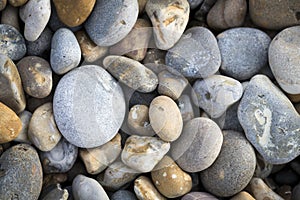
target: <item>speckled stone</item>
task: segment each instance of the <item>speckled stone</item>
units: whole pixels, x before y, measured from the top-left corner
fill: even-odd
[[[75,36],[72,31],[66,28],[59,28],[54,34],[52,38],[51,47],[50,63],[52,68],[55,73],[60,74],[58,75],[64,74],[74,68],[77,67],[81,59],[81,50],[77,40]]]
[[[217,198],[208,193],[204,192],[191,192],[183,196],[181,200],[218,200]]]
[[[15,112],[18,114],[22,112],[25,109],[26,105],[26,101],[24,93],[22,86],[21,79],[18,71],[15,65],[11,59],[5,55],[4,55],[0,53],[0,89],[1,87],[0,94],[0,101],[2,102],[9,107]]]
[[[26,143],[31,144],[31,142],[28,137],[28,128],[30,120],[32,116],[32,113],[26,110],[25,110],[18,115],[20,119],[22,124],[22,128],[18,136],[13,140],[21,143]]]
[[[130,191],[126,190],[119,190],[113,194],[110,198],[110,200],[137,200],[136,196],[135,195],[135,194]]]
[[[150,172],[169,150],[170,148],[170,143],[166,142],[155,137],[141,136],[131,135],[126,141],[123,151],[122,150],[121,158],[124,163],[125,164],[134,169],[141,172]]]
[[[42,187],[42,178],[43,180],[42,167],[38,155],[35,149],[29,145],[25,144],[19,144],[10,148],[3,153],[0,158],[0,169],[1,173],[0,180],[0,199],[6,200],[17,199],[26,199],[37,200],[40,194]]]
[[[27,0],[8,0],[9,4],[15,7],[23,6],[24,5],[29,1]]]
[[[238,109],[238,118],[245,132],[247,138],[268,163],[275,164],[282,164],[290,161],[297,157],[300,153],[299,144],[300,140],[299,127],[300,120],[299,115],[290,101],[265,75],[255,75],[250,81],[250,82],[246,88],[242,99]]]
[[[123,0],[125,1],[117,0],[106,1],[104,0],[97,1],[93,10],[90,16],[85,23],[85,28],[87,32],[90,37],[97,45],[102,46],[110,46],[115,44],[123,39],[130,32],[134,25],[137,19],[138,15],[138,4],[137,0]]]
[[[209,119],[201,117],[197,117],[187,122],[183,130],[181,135],[175,142],[171,144],[171,152],[173,158],[182,169],[188,172],[198,172],[203,170],[207,168],[212,165],[217,158],[220,152],[223,141],[223,136],[221,130],[216,123]]]
[[[12,26],[18,30],[19,31],[20,31],[19,22],[19,9],[14,7],[10,5],[7,5],[4,10],[1,11],[1,24],[7,24]],[[1,8],[1,4],[0,6]]]
[[[240,192],[231,198],[230,200],[255,200],[250,194],[244,191],[243,191],[241,192]]]
[[[22,58],[26,53],[26,49],[25,40],[21,34],[17,29],[10,25],[4,24],[0,24],[0,54],[2,54],[7,55],[10,59],[14,60],[18,60]]]
[[[4,10],[6,6],[7,2],[7,0],[1,0],[0,3],[0,11]]]
[[[144,176],[141,176],[135,180],[134,183],[134,191],[136,195],[139,200],[153,200],[151,199],[160,200],[166,200],[166,198],[160,194],[152,183],[150,179]]]
[[[29,0],[24,6],[20,8],[20,17],[25,24],[24,31],[24,37],[29,41],[35,41],[39,37],[46,26],[50,18],[51,12],[51,7],[50,0],[38,0],[40,1],[33,0]]]
[[[66,189],[62,189],[60,185],[61,184],[57,184],[55,188],[48,192],[41,200],[53,200],[57,199],[62,200],[68,200],[69,194],[67,190]]]
[[[251,179],[254,173],[256,162],[255,152],[251,145],[243,135],[243,134],[238,132],[232,131],[223,131],[223,135],[224,139],[220,154],[214,163],[209,168],[205,170],[200,173],[200,177],[204,187],[211,193],[217,196],[222,197],[227,197],[232,196],[243,190],[247,186]]]
[[[32,56],[39,56],[48,57],[48,54],[50,54],[51,46],[51,42],[53,34],[53,33],[50,28],[46,27],[45,28],[38,38],[34,41],[26,41],[27,53],[27,55]]]
[[[78,151],[77,147],[71,144],[66,140],[63,137],[59,142],[51,151],[45,152],[39,152],[41,161],[43,166],[43,169],[44,173],[64,173],[70,170],[74,164],[77,158]]]
[[[187,0],[170,0],[166,1],[154,0],[148,0],[146,6],[146,10],[147,14],[151,20],[153,28],[153,32],[156,46],[160,49],[165,50],[169,49],[174,46],[175,43],[179,40],[183,33],[187,25],[189,17],[190,11],[189,4]]]
[[[49,95],[52,89],[52,71],[50,66],[48,62],[42,58],[35,56],[28,56],[23,58],[17,63],[17,67],[21,78],[23,87],[25,92],[29,95],[38,98],[44,98]]]
[[[178,106],[181,113],[182,118],[183,122],[184,124],[195,117],[194,109],[193,111],[193,106],[190,97],[188,95],[184,94],[185,95],[180,96],[178,100]],[[198,113],[200,112],[196,113],[196,114],[200,114]]]
[[[108,56],[104,59],[103,63],[104,67],[117,79],[129,87],[140,92],[146,93],[151,92],[156,89],[158,83],[158,79],[156,75],[156,74],[139,62],[129,58],[122,56]]]
[[[293,94],[300,94],[300,82],[299,80],[300,72],[298,68],[298,64],[300,61],[300,53],[294,50],[296,46],[300,45],[300,36],[299,32],[300,30],[300,26],[296,26],[285,29],[275,36],[270,45],[269,52],[269,60],[270,66],[276,80],[279,84],[282,89],[288,93]],[[300,6],[299,9],[300,11]]]
[[[250,187],[254,197],[255,197],[256,200],[263,200],[267,199],[278,200],[285,200],[277,194],[270,188],[266,185],[262,179],[258,178],[253,178],[250,183]]]
[[[219,48],[215,37],[212,32],[208,29],[203,27],[194,27],[187,30],[173,48],[169,49],[166,55],[166,65],[173,68],[184,76],[188,77],[197,78],[204,78],[212,75],[217,72],[221,64],[221,57]]]
[[[104,144],[112,139],[117,133],[124,119],[125,113],[125,102],[123,93],[121,88],[109,73],[99,66],[93,65],[86,65],[73,70],[63,77],[58,84],[54,95],[53,104],[54,114],[55,120],[60,131],[65,138],[74,145],[84,148],[93,148]]]
[[[191,95],[194,103],[201,108],[208,114],[213,118],[217,118],[221,116],[225,113],[229,106],[230,106],[236,102],[241,98],[243,93],[243,89],[242,84],[238,81],[232,78],[221,75],[213,75],[209,77],[201,80],[196,81],[193,86],[193,90]]]
[[[104,189],[102,187],[97,181],[91,178],[87,177],[83,175],[78,175],[73,181],[72,185],[72,189],[74,197],[75,200],[100,200],[98,199],[105,200],[109,200],[109,198],[106,193]]]
[[[219,49],[220,49],[222,59],[221,70],[226,74],[230,76],[239,80],[245,80],[250,78],[261,70],[261,68],[267,65],[268,57],[268,51],[269,45],[271,41],[270,37],[265,33],[258,29],[252,28],[246,28],[243,27],[239,28],[235,28],[227,30],[221,33],[217,36]]]

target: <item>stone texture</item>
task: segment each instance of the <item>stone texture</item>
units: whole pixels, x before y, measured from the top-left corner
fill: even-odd
[[[24,92],[22,86],[21,79],[18,71],[15,65],[11,59],[5,55],[4,55],[0,53],[0,89],[1,87],[0,94],[0,101],[2,102],[9,107],[16,113],[20,113],[24,110],[26,106],[26,102]]]
[[[268,163],[275,164],[282,164],[290,161],[297,157],[300,153],[298,146],[300,138],[298,123],[300,119],[299,115],[290,101],[265,75],[255,75],[250,81],[250,82],[246,88],[242,99],[238,109],[238,118],[245,132],[247,138]]]
[[[1,24],[5,24],[10,25],[17,29],[19,31],[20,31],[19,22],[19,12],[18,8],[16,8],[10,5],[7,5],[4,10],[1,11]],[[1,8],[1,4],[0,6]]]
[[[232,131],[223,131],[224,139],[220,154],[212,166],[205,170],[200,173],[200,177],[204,187],[211,193],[217,196],[222,197],[227,197],[232,196],[243,190],[248,184],[253,176],[256,164],[256,160],[255,153],[251,145],[243,135],[243,134],[238,132]]]
[[[255,200],[250,194],[244,191],[243,191],[241,192],[240,192],[231,198],[230,200]]]
[[[190,5],[190,9],[194,9],[198,7],[203,1],[204,0],[188,0],[188,1]]]
[[[195,78],[204,78],[212,75],[217,72],[221,64],[221,57],[219,48],[215,37],[212,32],[208,29],[203,27],[194,27],[187,30],[173,48],[169,49],[166,55],[166,65],[174,69],[183,75],[183,76]]]
[[[7,0],[1,0],[0,3],[0,11],[4,10],[6,6],[7,2]]]
[[[28,128],[30,120],[32,116],[32,113],[26,110],[25,110],[18,115],[18,116],[20,119],[22,124],[22,128],[18,136],[13,140],[21,143],[26,143],[31,144],[31,142],[28,137]]]
[[[189,17],[190,10],[189,3],[185,0],[171,0],[167,1],[153,0],[148,0],[146,6],[146,10],[147,14],[151,20],[153,28],[153,32],[156,46],[160,49],[165,50],[169,49],[174,46],[175,43],[179,40],[183,33],[187,25]]]
[[[141,176],[135,180],[134,183],[134,191],[136,195],[139,200],[153,200],[151,199],[160,200],[166,200],[166,198],[161,195],[156,189],[152,183],[150,179],[144,176]]]
[[[131,30],[136,22],[138,15],[138,4],[137,0],[131,1],[133,0],[123,0],[125,1],[117,0],[106,1],[104,0],[100,0],[96,2],[96,3],[92,13],[85,23],[85,28],[87,32],[90,37],[97,45],[102,46],[110,46],[115,44],[123,39]]]
[[[262,179],[258,178],[253,178],[250,183],[250,187],[254,197],[257,200],[263,200],[267,199],[278,200],[283,200],[283,198],[281,197],[273,191],[266,185]]]
[[[9,4],[15,7],[23,6],[24,5],[29,1],[27,0],[8,0]]]
[[[42,200],[52,200],[56,199],[63,200],[68,200],[69,194],[67,190],[66,189],[62,189],[60,185],[61,184],[57,184],[55,188],[48,192],[48,194],[44,195],[46,196],[41,199]]]
[[[42,167],[38,155],[35,149],[29,145],[25,144],[19,144],[10,148],[3,153],[0,158],[0,169],[1,173],[0,180],[0,199],[6,200],[17,199],[28,199],[37,200],[40,194],[42,187],[42,178],[43,180]]]
[[[217,198],[208,193],[204,192],[191,192],[183,196],[181,200],[203,200],[201,199],[206,200],[217,200]]]
[[[121,88],[108,72],[99,66],[93,65],[86,65],[73,70],[64,76],[59,82],[55,92],[53,102],[54,116],[58,127],[63,136],[70,142],[78,147],[87,148],[93,148],[104,144],[112,139],[117,133],[123,121],[125,114],[125,102],[123,93]]]
[[[110,200],[137,200],[136,196],[135,195],[135,194],[130,191],[126,190],[119,190],[113,194],[110,198]]]
[[[51,42],[53,34],[53,33],[50,28],[46,27],[45,28],[38,38],[34,41],[26,41],[27,53],[27,55],[32,56],[40,56],[46,58],[47,58],[50,52],[51,48]]]
[[[148,0],[138,0],[139,12],[139,14],[142,14],[144,12],[146,4]]]
[[[190,97],[188,95],[184,94],[185,95],[180,96],[178,100],[178,106],[181,113],[182,118],[183,122],[184,124],[195,117],[194,109],[193,111],[193,105],[192,105]],[[195,114],[199,114],[199,111],[198,113]]]
[[[182,169],[188,172],[198,172],[203,170],[207,168],[212,165],[217,158],[220,152],[223,141],[223,136],[221,130],[216,123],[209,119],[201,117],[197,117],[187,122],[183,130],[181,135],[171,146],[171,152],[173,158]]]
[[[145,66],[150,69],[157,74],[158,74],[162,71],[167,69],[167,67],[165,64],[165,59],[166,51],[161,50],[156,48],[150,48],[152,49],[148,49],[148,50],[145,57],[143,61],[142,61]]]

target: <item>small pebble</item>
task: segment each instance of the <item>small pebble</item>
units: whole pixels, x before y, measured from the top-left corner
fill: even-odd
[[[259,178],[252,178],[251,182],[250,183],[250,187],[254,197],[257,200],[264,200],[268,199],[277,200],[285,200],[277,194],[265,184],[263,180]]]
[[[204,192],[191,192],[183,196],[181,200],[218,200],[217,198],[208,193]]]
[[[184,124],[195,117],[194,109],[193,111],[193,105],[192,105],[190,97],[188,95],[184,94],[185,95],[181,95],[178,99],[178,106],[181,113],[182,118],[183,122]],[[197,112],[196,114],[198,114]]]
[[[158,74],[162,71],[167,69],[167,65],[166,67],[165,62],[166,51],[161,50],[156,48],[149,48],[147,52],[143,61],[142,61],[145,66],[150,69],[155,73]]]
[[[0,0],[0,11],[4,10],[7,4],[7,0]]]
[[[31,144],[31,142],[28,137],[28,128],[30,120],[32,116],[32,113],[26,110],[25,110],[18,115],[20,119],[22,124],[22,128],[18,136],[13,140],[21,143],[26,143]]]
[[[38,56],[45,57],[47,58],[49,53],[51,49],[51,42],[53,34],[53,33],[50,28],[46,27],[45,28],[36,41],[26,41],[27,53],[27,55],[32,56]]]
[[[137,200],[136,196],[135,195],[135,194],[130,191],[126,190],[119,190],[113,194],[110,198],[110,200]]]
[[[42,200],[53,200],[57,199],[62,200],[68,200],[69,195],[67,190],[66,189],[62,189],[60,185],[61,184],[57,184],[56,188],[52,189],[46,196],[41,199]]]
[[[135,180],[134,183],[134,191],[136,195],[139,200],[154,200],[152,199],[159,200],[166,200],[166,198],[161,195],[157,190],[152,183],[150,179],[144,176],[141,176]]]
[[[10,25],[17,29],[19,31],[20,31],[19,22],[19,9],[14,7],[10,5],[7,5],[3,11],[1,13],[1,24],[5,24]],[[1,7],[1,4],[0,6]],[[0,9],[1,11],[1,8]]]
[[[250,194],[244,191],[243,191],[241,192],[240,192],[231,198],[230,200],[255,200]]]
[[[8,0],[9,4],[15,7],[23,6],[24,5],[29,1],[27,0]]]

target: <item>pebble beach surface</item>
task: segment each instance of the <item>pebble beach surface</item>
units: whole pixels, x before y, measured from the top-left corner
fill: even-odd
[[[299,0],[84,0],[0,0],[0,200],[198,200],[300,200],[300,5]]]

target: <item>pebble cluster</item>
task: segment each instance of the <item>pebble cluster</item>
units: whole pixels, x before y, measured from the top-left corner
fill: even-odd
[[[294,0],[76,0],[0,0],[0,200],[164,200],[168,199],[197,200],[300,200],[300,7],[300,1]]]

